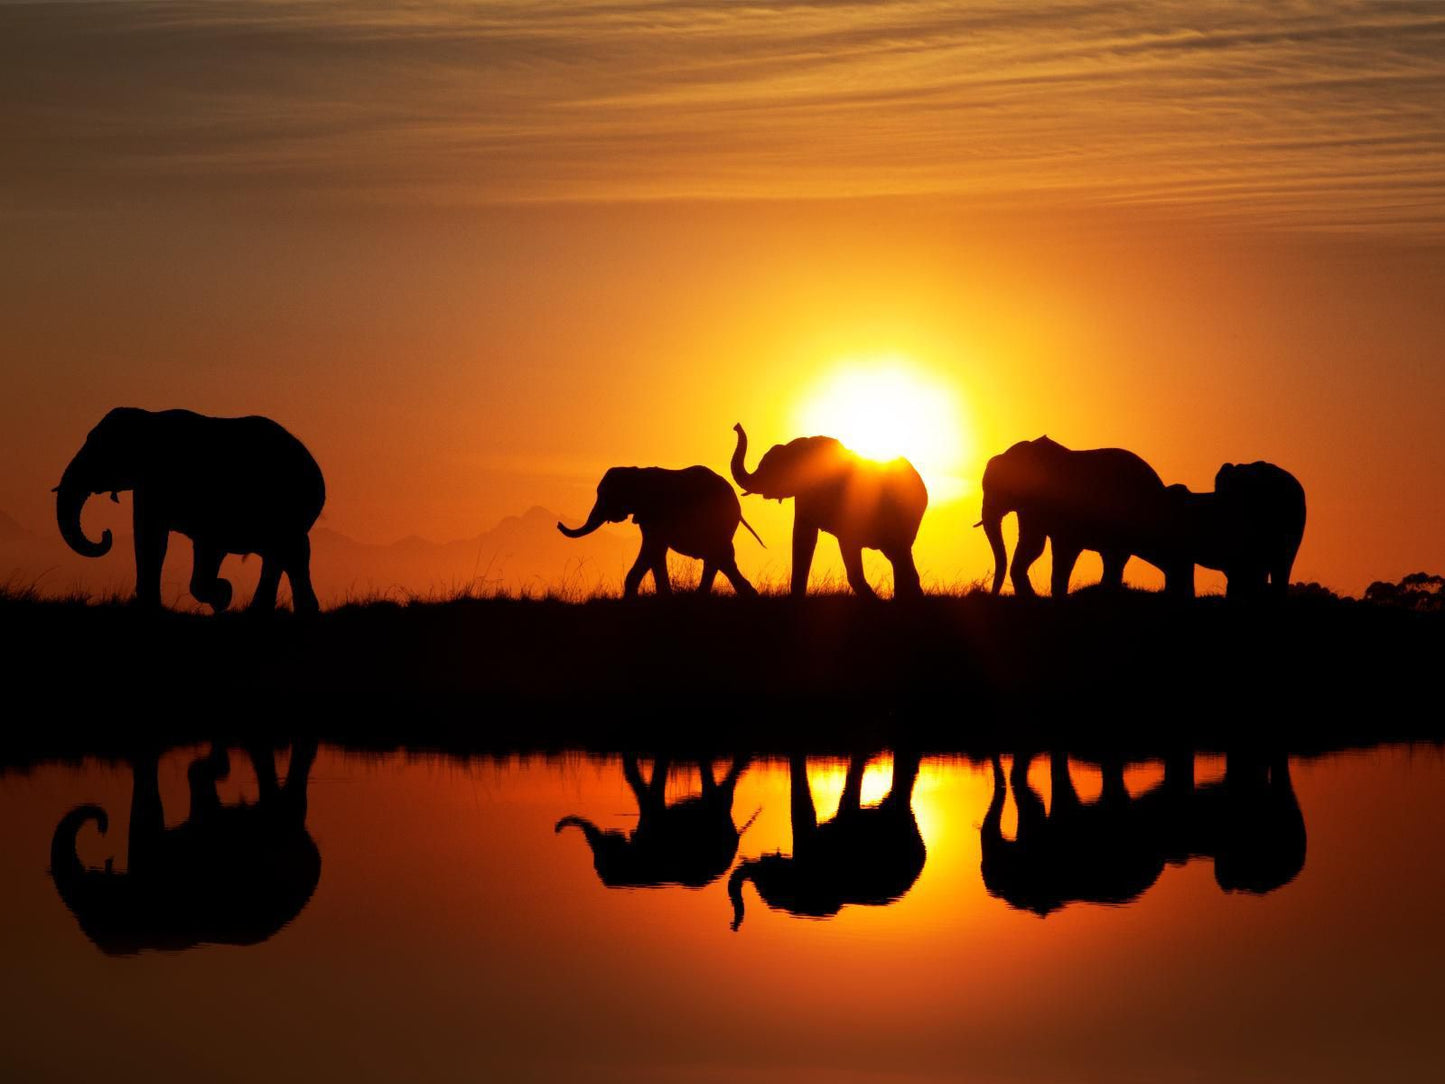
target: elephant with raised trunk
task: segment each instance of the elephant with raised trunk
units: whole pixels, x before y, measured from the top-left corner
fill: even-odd
[[[1305,492],[1296,478],[1286,470],[1264,461],[1241,465],[1224,464],[1217,473],[1213,493],[1195,493],[1182,486],[1169,486],[1176,546],[1183,566],[1188,567],[1191,589],[1193,564],[1225,572],[1228,598],[1258,597],[1267,593],[1279,597],[1285,595],[1306,524]]]
[[[631,834],[603,830],[579,815],[563,817],[555,825],[556,833],[572,826],[581,830],[593,855],[594,868],[606,887],[651,887],[674,885],[696,888],[710,884],[727,872],[736,854],[742,832],[733,822],[732,807],[737,781],[747,765],[746,758],[735,758],[721,782],[715,778],[711,762],[700,762],[701,793],[668,805],[665,790],[671,766],[667,757],[660,757],[654,762],[650,779],[644,779],[636,756],[623,757],[624,776],[637,801],[639,813],[636,827]]]
[[[796,597],[804,596],[820,529],[837,537],[848,582],[857,595],[872,599],[877,595],[864,576],[862,550],[879,549],[893,565],[895,597],[917,597],[923,592],[911,551],[928,501],[926,486],[915,468],[903,457],[881,463],[863,459],[829,436],[802,437],[768,449],[752,472],[746,469],[747,436],[741,424],[733,426],[738,438],[731,462],[732,477],[746,494],[757,494],[767,499],[795,499],[795,516],[792,543],[791,594]]]
[[[754,529],[743,519],[737,495],[726,479],[704,466],[694,466],[682,469],[614,467],[606,471],[597,488],[596,501],[583,526],[573,529],[559,522],[556,527],[567,538],[580,538],[594,531],[605,522],[623,522],[630,516],[643,532],[640,553],[624,580],[624,597],[635,597],[645,574],[652,572],[656,591],[660,596],[672,593],[666,558],[669,550],[704,561],[698,593],[708,594],[719,571],[726,576],[739,596],[755,596],[756,592],[737,567],[732,539],[740,523],[761,542]]]
[[[321,857],[306,827],[308,777],[317,747],[312,743],[295,744],[284,783],[279,781],[272,751],[258,747],[249,750],[260,790],[256,803],[225,806],[217,796],[217,781],[228,775],[230,762],[224,747],[216,747],[189,766],[190,810],[185,822],[166,828],[154,753],[135,757],[126,871],[85,868],[76,854],[77,833],[91,821],[105,834],[110,821],[104,808],[82,804],[61,818],[51,840],[51,874],[57,890],[87,937],[108,955],[131,955],[147,949],[175,951],[203,944],[253,945],[266,940],[295,918],[306,905],[320,880]]]
[[[733,909],[732,930],[738,930],[744,918],[743,886],[750,880],[767,906],[801,916],[820,918],[837,914],[847,904],[883,906],[901,898],[915,883],[925,864],[926,849],[910,804],[920,765],[917,755],[895,753],[890,791],[878,806],[862,807],[861,790],[868,757],[856,756],[850,760],[837,813],[831,820],[819,825],[808,780],[805,757],[790,757],[790,776],[793,855],[776,853],[740,862],[729,878],[728,890]]]
[[[83,556],[100,558],[112,548],[112,532],[106,529],[97,543],[86,536],[81,524],[82,508],[91,494],[132,490],[137,602],[157,609],[161,604],[161,574],[171,531],[187,535],[193,542],[192,596],[217,611],[224,610],[232,599],[232,585],[218,574],[225,555],[258,553],[262,559],[261,577],[250,605],[253,610],[272,610],[283,572],[289,579],[297,612],[315,612],[319,606],[311,583],[309,531],[322,510],[326,494],[321,470],[303,443],[274,421],[263,417],[214,418],[183,410],[152,412],[136,408],[115,408],[93,428],[56,486],[58,527],[68,545]]]
[[[1018,443],[988,461],[983,477],[982,525],[996,562],[991,592],[1000,593],[1006,570],[1018,596],[1035,595],[1028,573],[1031,565],[1042,555],[1046,541],[1052,546],[1052,595],[1066,596],[1073,567],[1083,550],[1097,551],[1103,559],[1103,587],[1119,589],[1127,561],[1134,555],[1160,567],[1166,574],[1166,591],[1180,591],[1183,586],[1178,560],[1169,560],[1166,531],[1169,501],[1164,483],[1150,465],[1130,451],[1112,448],[1073,451],[1045,437]],[[1010,567],[1000,524],[1010,511],[1018,514],[1018,539]]]

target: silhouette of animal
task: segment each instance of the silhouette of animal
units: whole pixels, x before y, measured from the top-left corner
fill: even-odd
[[[1128,559],[1136,555],[1156,565],[1163,559],[1168,506],[1164,483],[1150,466],[1135,453],[1111,448],[1074,451],[1045,437],[1018,443],[988,461],[983,477],[982,525],[992,550],[995,563],[992,593],[1001,591],[1006,568],[1017,595],[1034,596],[1028,572],[1049,541],[1053,557],[1051,592],[1056,598],[1067,594],[1071,572],[1082,550],[1098,551],[1103,559],[1103,587],[1119,589]],[[1010,512],[1017,512],[1019,532],[1011,567],[1008,563],[1001,528],[1002,518]],[[1162,565],[1170,591],[1183,589],[1175,580],[1179,570]]]
[[[992,758],[994,789],[980,832],[982,878],[989,893],[1014,907],[1045,916],[1074,902],[1121,904],[1135,900],[1155,883],[1167,864],[1182,864],[1195,857],[1212,857],[1216,881],[1224,891],[1271,892],[1292,880],[1304,866],[1306,832],[1284,757],[1232,751],[1228,756],[1223,781],[1196,787],[1192,753],[1166,759],[1164,781],[1136,798],[1124,786],[1122,759],[1103,761],[1103,787],[1096,803],[1082,804],[1072,783],[1065,754],[1050,755],[1051,808],[1047,809],[1027,778],[1030,755],[1016,755],[1007,782],[998,756]],[[1001,817],[1010,785],[1015,796],[1018,818],[1014,840],[1002,837]]]
[[[725,575],[739,596],[754,596],[757,592],[737,568],[732,539],[740,523],[758,537],[742,517],[737,495],[725,479],[704,466],[694,466],[678,470],[653,467],[613,467],[606,471],[597,488],[596,501],[583,527],[571,529],[558,522],[558,531],[572,539],[590,534],[605,522],[623,522],[629,515],[642,531],[642,544],[637,558],[624,580],[624,597],[634,597],[646,573],[652,572],[656,592],[663,596],[672,593],[666,560],[668,549],[704,561],[698,592],[708,594],[719,571]]]
[[[628,836],[619,831],[604,831],[580,816],[566,816],[555,823],[556,833],[573,826],[582,830],[592,853],[595,870],[606,887],[653,887],[665,885],[703,887],[726,873],[736,855],[742,831],[733,823],[732,806],[736,785],[748,761],[736,757],[721,782],[716,782],[710,761],[700,762],[702,793],[667,805],[664,795],[671,764],[667,757],[655,760],[650,780],[644,780],[636,756],[623,757],[623,772],[639,806],[638,826]]]
[[[261,554],[263,568],[250,607],[254,610],[272,610],[283,571],[289,579],[296,611],[313,612],[319,607],[311,584],[309,531],[324,505],[325,489],[320,468],[302,443],[274,421],[262,417],[214,418],[179,409],[156,412],[129,407],[112,409],[91,431],[56,486],[58,527],[69,546],[85,557],[101,557],[111,549],[113,535],[107,528],[98,543],[90,540],[81,527],[81,511],[90,494],[132,490],[137,602],[159,608],[161,572],[172,530],[188,536],[193,542],[192,596],[217,611],[226,609],[232,598],[232,585],[218,574],[225,554]]]
[[[733,426],[738,438],[731,462],[731,475],[746,495],[755,493],[767,499],[795,499],[791,591],[796,598],[804,595],[820,529],[836,536],[849,583],[857,595],[875,599],[876,594],[863,575],[862,549],[879,549],[893,565],[896,597],[919,597],[922,589],[911,551],[929,498],[921,476],[905,458],[879,464],[859,457],[830,436],[801,437],[769,449],[750,473],[745,466],[748,439],[741,424]]]
[[[911,797],[919,769],[918,756],[896,753],[889,793],[877,807],[861,807],[861,785],[868,758],[857,755],[850,760],[837,813],[830,821],[818,825],[803,756],[790,757],[790,778],[793,855],[778,853],[741,861],[728,879],[728,890],[734,913],[732,929],[738,929],[744,918],[743,885],[750,880],[767,906],[801,916],[824,917],[835,915],[847,904],[884,905],[900,899],[915,883],[925,863],[926,850],[911,807]]]
[[[1305,528],[1306,506],[1304,490],[1296,478],[1287,471],[1265,461],[1244,465],[1224,464],[1217,473],[1213,493],[1195,493],[1180,485],[1167,488],[1173,514],[1171,539],[1192,593],[1194,564],[1222,571],[1227,575],[1227,597],[1256,597],[1266,593],[1284,596]]]
[[[312,896],[320,877],[321,855],[305,827],[308,777],[316,751],[313,743],[296,743],[284,785],[279,783],[271,751],[257,748],[249,752],[261,789],[256,803],[227,806],[219,801],[215,784],[229,773],[229,755],[219,746],[189,766],[190,810],[186,822],[166,829],[154,753],[134,758],[127,871],[85,869],[76,854],[76,838],[81,826],[94,821],[104,834],[110,822],[106,811],[97,805],[82,805],[67,813],[56,826],[51,845],[51,874],[57,890],[87,937],[108,955],[130,955],[147,949],[180,950],[203,944],[252,945],[268,939],[298,915]]]

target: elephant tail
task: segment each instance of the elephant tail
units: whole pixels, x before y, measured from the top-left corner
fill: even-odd
[[[52,837],[51,850],[51,876],[58,882],[72,882],[83,873],[84,869],[76,853],[76,839],[80,829],[87,823],[94,821],[103,835],[108,831],[108,815],[102,807],[92,804],[77,806],[64,816],[57,826]]]
[[[740,516],[740,522],[753,536],[763,548],[767,548],[766,545],[755,530],[746,520]]]

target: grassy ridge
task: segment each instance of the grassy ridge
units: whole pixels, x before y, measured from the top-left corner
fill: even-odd
[[[655,748],[689,751],[906,744],[940,752],[1039,745],[1220,748],[1241,740],[1278,742],[1299,750],[1388,740],[1441,738],[1438,671],[1445,654],[1445,617],[1320,596],[1249,608],[1208,597],[1184,604],[1142,591],[1114,597],[1086,590],[1061,601],[993,598],[981,593],[929,597],[917,604],[868,603],[849,596],[595,600],[582,603],[508,598],[347,605],[316,617],[143,613],[129,606],[47,601],[15,594],[0,598],[0,621],[13,707],[0,731],[0,761],[120,748],[141,740],[182,740],[234,735],[303,733],[346,744],[470,751]]]

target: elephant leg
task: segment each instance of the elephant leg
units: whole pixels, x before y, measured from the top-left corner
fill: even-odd
[[[900,753],[895,750],[892,778],[888,795],[885,804],[901,805],[905,808],[911,808],[911,797],[921,766],[920,757],[915,753]]]
[[[143,501],[137,496],[133,510],[134,548],[137,575],[136,598],[140,605],[157,609],[161,608],[161,574],[168,546],[169,530],[165,525],[158,523],[149,514]]]
[[[807,774],[806,757],[794,754],[790,759],[790,809],[793,838],[793,848],[795,857],[811,844],[812,838],[817,830],[817,818]]]
[[[639,554],[626,576],[624,581],[623,598],[631,598],[637,595],[642,579],[651,566],[651,559],[645,547]]]
[[[922,595],[921,581],[910,548],[903,548],[887,554],[894,570],[894,598],[916,598]]]
[[[293,740],[285,782],[281,789],[281,793],[285,800],[287,812],[296,824],[303,824],[306,819],[309,777],[317,752],[317,743],[311,739]],[[274,771],[274,758],[271,765]]]
[[[795,516],[795,521],[792,538],[792,554],[791,595],[796,598],[806,596],[809,574],[818,538],[818,527]]]
[[[637,758],[631,754],[623,756],[623,769],[624,777],[633,793],[640,809],[647,801],[649,794],[649,788],[641,773]]]
[[[1029,570],[1033,563],[1042,555],[1048,536],[1031,522],[1027,524],[1020,518],[1018,540],[1010,567],[1010,579],[1016,595],[1022,597],[1033,597],[1035,592],[1029,578]]]
[[[727,550],[718,560],[718,568],[728,580],[739,597],[756,597],[757,591],[753,586],[742,574],[738,568],[732,547],[730,543]]]
[[[1192,561],[1167,569],[1165,575],[1165,594],[1170,597],[1184,599],[1192,599],[1196,596],[1195,581],[1195,566]]]
[[[1127,552],[1111,550],[1101,552],[1103,564],[1103,573],[1100,586],[1112,591],[1117,591],[1122,587],[1124,570],[1131,555]]]
[[[1081,548],[1071,543],[1061,543],[1058,537],[1053,537],[1052,545],[1051,597],[1060,598],[1067,596],[1073,570],[1081,552]]]
[[[310,559],[310,549],[309,536],[303,534],[298,542],[294,544],[284,558],[284,569],[291,587],[293,607],[296,613],[313,614],[319,612],[319,603],[312,584],[309,567]]]
[[[262,557],[262,569],[255,592],[247,609],[252,612],[268,612],[275,609],[277,593],[283,569],[282,563],[275,553],[264,553]]]
[[[1294,554],[1279,558],[1272,562],[1269,569],[1269,589],[1271,594],[1281,597],[1285,596],[1288,591],[1294,558]]]
[[[158,860],[165,829],[163,809],[158,780],[158,757],[154,754],[146,754],[132,761],[132,788],[127,863],[132,874],[144,875],[151,865]]]
[[[230,771],[230,757],[223,745],[213,745],[209,754],[193,762],[187,770],[190,804],[188,821],[198,823],[215,814],[222,807],[216,786],[218,781],[227,777]]]
[[[711,760],[703,757],[698,763],[702,794],[706,796],[715,795],[718,785],[716,781]]]
[[[862,783],[868,760],[863,756],[854,756],[850,760],[847,770],[838,809],[838,817],[850,814],[856,814],[861,808],[861,797]]]
[[[716,577],[719,571],[718,565],[711,561],[705,560],[703,566],[697,592],[701,595],[710,595]]]
[[[199,602],[211,606],[215,612],[224,611],[229,605],[233,594],[231,583],[219,576],[219,570],[225,554],[220,548],[195,540],[193,544],[193,568],[189,588],[190,592]]]
[[[840,549],[849,585],[861,598],[876,599],[877,594],[865,579],[861,547],[851,543],[843,543],[840,539]]]
[[[672,592],[667,563],[667,550],[664,546],[653,558],[651,566],[653,574],[655,593],[660,596],[670,596]]]

